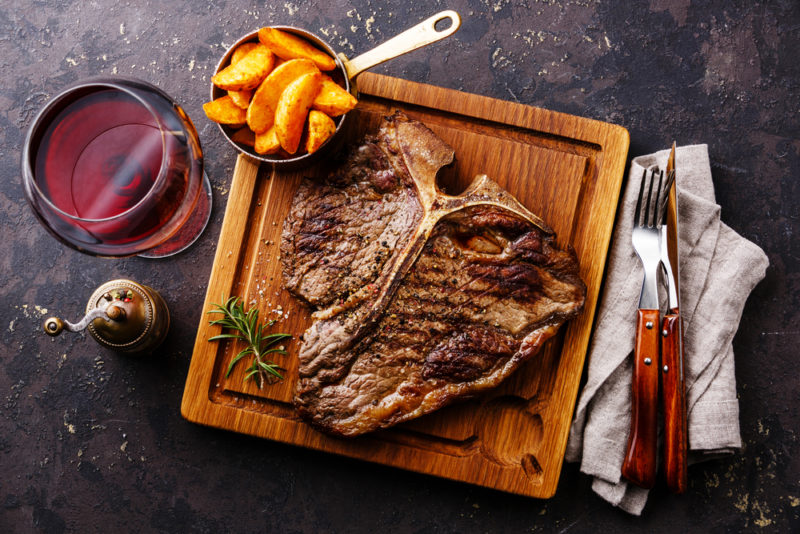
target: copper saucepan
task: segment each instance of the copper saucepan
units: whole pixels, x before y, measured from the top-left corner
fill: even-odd
[[[343,53],[337,54],[333,48],[315,34],[303,29],[290,26],[272,26],[272,27],[298,35],[329,54],[336,61],[337,69],[330,74],[352,94],[358,98],[358,93],[355,79],[360,73],[381,63],[435,42],[451,35],[459,29],[461,22],[459,14],[451,10],[446,10],[438,13],[376,47],[349,61]],[[225,125],[219,124],[220,129],[228,141],[243,154],[259,162],[265,162],[280,170],[291,170],[311,165],[326,153],[340,144],[343,127],[349,113],[337,118],[337,130],[322,147],[311,154],[304,154],[288,158],[282,158],[256,153],[253,148],[233,141],[232,136],[235,129]],[[234,50],[243,43],[259,41],[257,30],[242,37],[228,49],[216,68],[215,73],[226,67]],[[220,89],[212,84],[211,89],[212,100],[225,95],[226,91]],[[447,20],[451,21],[450,26],[440,31],[436,29],[436,25]]]

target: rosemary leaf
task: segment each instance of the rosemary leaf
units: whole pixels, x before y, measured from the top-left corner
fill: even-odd
[[[232,338],[236,339],[240,339],[244,341],[247,341],[247,339],[240,335],[236,334],[220,334],[209,338],[209,341],[214,341],[222,339]]]
[[[246,348],[239,352],[232,360],[229,365],[225,377],[229,376],[237,363],[247,356],[252,354],[253,358],[247,370],[244,380],[252,379],[258,381],[259,389],[265,382],[270,383],[284,378],[280,372],[285,370],[276,363],[263,358],[266,354],[275,353],[284,355],[288,353],[282,348],[268,348],[280,341],[291,338],[291,334],[277,333],[267,334],[265,330],[275,324],[275,320],[271,320],[259,325],[259,310],[255,308],[245,311],[239,297],[230,297],[222,304],[213,304],[214,308],[207,313],[212,314],[222,314],[220,318],[209,320],[211,325],[233,330],[233,332],[219,334],[209,338],[209,341],[229,339],[237,339],[242,341],[246,344]]]
[[[253,369],[246,375],[244,380],[246,381],[246,380],[251,378],[254,376],[258,375],[260,372],[260,370],[258,369]],[[260,383],[259,386],[260,388]]]

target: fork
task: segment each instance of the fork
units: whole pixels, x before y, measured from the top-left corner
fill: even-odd
[[[632,244],[642,263],[644,275],[637,314],[634,355],[634,370],[632,388],[632,401],[631,424],[626,453],[621,475],[642,488],[652,488],[655,482],[657,467],[656,463],[659,371],[659,328],[658,270],[660,263],[660,233],[661,221],[659,210],[661,203],[663,172],[653,169],[647,181],[647,169],[643,173],[634,216]],[[654,191],[657,177],[658,184]]]

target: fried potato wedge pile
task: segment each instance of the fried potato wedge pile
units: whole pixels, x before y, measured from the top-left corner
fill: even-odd
[[[230,63],[211,78],[212,84],[228,93],[203,105],[204,111],[210,120],[233,127],[240,126],[230,137],[234,142],[251,147],[259,154],[279,154],[286,157],[315,152],[337,131],[334,118],[345,114],[357,105],[357,99],[324,72],[336,69],[335,60],[299,36],[273,28],[263,28],[258,32],[259,42],[248,42],[238,46],[232,53]]]

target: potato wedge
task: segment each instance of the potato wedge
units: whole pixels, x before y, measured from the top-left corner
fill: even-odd
[[[336,65],[335,61],[331,56],[315,47],[310,43],[304,39],[293,34],[273,28],[266,27],[260,29],[258,33],[259,41],[270,49],[274,54],[283,59],[291,59],[304,58],[312,60],[320,70],[327,71],[335,69]]]
[[[355,107],[358,102],[356,98],[339,85],[331,78],[324,74],[320,90],[312,105],[312,109],[320,111],[331,117],[335,117],[346,113]]]
[[[308,131],[306,139],[305,148],[307,153],[313,153],[323,145],[336,131],[336,126],[333,120],[323,112],[315,110],[310,110],[308,116]]]
[[[255,89],[269,73],[273,67],[275,56],[268,48],[262,45],[257,45],[236,63],[229,65],[211,78],[212,83],[221,89],[238,91],[251,89]]]
[[[306,119],[312,103],[321,85],[321,72],[315,72],[302,75],[287,86],[281,95],[276,108],[275,119],[275,128],[278,139],[283,149],[290,154],[296,153],[299,145]]]
[[[255,134],[248,127],[244,127],[234,132],[231,136],[231,140],[237,143],[250,147],[254,147],[255,143]]]
[[[253,93],[252,90],[247,90],[237,91],[229,90],[228,93],[236,105],[246,110],[248,106]],[[257,47],[259,43],[249,42],[241,45],[236,48],[231,55],[230,64],[233,65],[237,63],[248,53]]]
[[[276,129],[273,127],[263,133],[255,135],[255,139],[254,150],[260,154],[275,154],[280,150],[281,146],[277,136]]]
[[[232,65],[239,62],[242,58],[258,46],[258,43],[254,42],[247,42],[237,47],[233,52],[231,56],[230,63]]]
[[[274,125],[274,118],[279,98],[287,86],[302,75],[319,71],[315,64],[307,59],[296,59],[285,62],[273,70],[255,92],[247,110],[247,124],[257,134],[265,132]]]
[[[242,124],[246,122],[246,111],[235,104],[228,94],[203,105],[204,111],[209,119],[215,122],[223,124]]]
[[[239,107],[245,110],[248,108],[253,94],[253,90],[244,90],[240,91],[228,91],[228,94],[231,98],[234,103]]]

